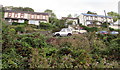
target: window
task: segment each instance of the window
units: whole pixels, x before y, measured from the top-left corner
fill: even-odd
[[[72,29],[67,29],[68,32],[72,31],[70,30]]]
[[[18,23],[24,23],[24,20],[18,20]]]
[[[8,17],[12,17],[12,13],[8,13]]]
[[[65,29],[63,29],[59,32],[65,32]]]
[[[18,13],[14,13],[14,18],[18,18]]]
[[[43,16],[43,19],[46,19],[46,16]]]

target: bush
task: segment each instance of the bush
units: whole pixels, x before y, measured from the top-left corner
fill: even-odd
[[[103,22],[102,27],[107,28],[107,24],[109,23],[104,23]]]
[[[83,28],[89,32],[99,31],[98,30],[98,28],[96,27],[90,27],[92,28],[88,27]]]
[[[69,42],[65,42],[61,44],[60,47],[71,48],[72,46],[73,45]]]
[[[113,59],[120,60],[120,56],[119,58],[120,54],[120,38],[116,38],[118,39],[114,39],[110,42],[107,52],[108,50],[108,55],[112,56],[111,60],[113,57]]]
[[[44,50],[44,55],[47,56],[53,56],[51,55],[56,54],[57,50],[55,47],[45,47],[40,50]]]
[[[62,29],[60,28],[55,28],[51,31],[53,32],[51,33],[58,32]]]
[[[34,28],[36,29],[37,27],[38,26],[33,24],[29,24],[25,27],[29,27]]]
[[[28,26],[26,27],[25,28],[25,32],[27,33],[31,33],[36,31],[32,28],[33,27]]]
[[[28,22],[23,23],[13,22],[12,25],[26,25],[27,23]]]
[[[19,25],[15,28],[16,32],[24,32],[25,30],[23,25]]]
[[[32,46],[34,44],[33,39],[34,38],[26,37],[24,38],[22,38],[21,41],[24,42],[25,42]]]
[[[25,48],[25,45],[29,45],[31,47],[38,48],[39,46],[39,48],[43,47],[47,47],[49,45],[47,45],[45,37],[39,34],[29,34],[31,35],[27,34],[29,35],[24,35],[20,36],[19,41],[21,41]]]
[[[89,27],[81,25],[79,25],[89,32],[92,32],[100,30],[96,27]]]
[[[68,48],[61,48],[58,52],[58,54],[65,55],[71,54],[73,52]]]
[[[40,39],[35,39],[33,40],[34,44],[34,47],[47,47],[47,44],[44,40]]]
[[[110,31],[114,31],[116,29],[110,28],[109,29]]]
[[[22,65],[24,64],[22,60],[22,56],[21,56],[17,53],[16,52],[15,48],[11,48],[10,50],[9,48],[10,52],[3,52],[2,59],[2,68],[4,69],[13,68],[17,68],[24,67]]]
[[[39,27],[42,29],[46,29],[47,30],[52,29],[56,26],[51,25],[53,24],[47,23],[42,22],[42,23],[39,24]]]

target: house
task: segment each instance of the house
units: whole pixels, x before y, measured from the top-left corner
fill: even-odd
[[[79,22],[79,18],[75,18],[67,17],[62,17],[62,19],[66,19],[66,23],[70,21],[74,22],[73,23],[73,25],[76,24],[80,23]]]
[[[120,25],[120,20],[118,20],[112,24],[110,25]]]
[[[49,21],[49,17],[48,13],[32,12],[20,11],[18,11],[6,10],[4,15],[4,19],[10,23],[11,25],[12,23],[12,22],[25,23],[23,22],[28,21],[28,24],[32,24],[39,25],[39,22],[44,22],[48,23]]]
[[[118,21],[114,22],[115,23],[108,26],[111,28],[116,29],[120,29],[120,20],[116,20]]]
[[[101,25],[101,23],[108,22],[109,23],[113,23],[113,18],[109,16],[98,15],[94,14],[89,14],[83,13],[79,16],[79,20],[81,24],[87,26],[88,24],[92,24],[96,23],[97,25]]]

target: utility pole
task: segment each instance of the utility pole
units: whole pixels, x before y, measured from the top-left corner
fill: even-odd
[[[2,12],[3,5],[0,5],[0,34],[2,34],[2,14],[3,10]],[[2,56],[2,42],[0,41],[0,56]],[[2,61],[0,59],[0,69],[2,69]],[[0,39],[1,41],[2,40],[2,36],[1,35]]]
[[[106,22],[107,26],[107,30],[109,31],[109,27],[106,14],[106,11],[104,10]]]

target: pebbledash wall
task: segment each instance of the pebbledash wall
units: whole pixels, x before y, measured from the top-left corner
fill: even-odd
[[[23,22],[28,21],[28,24],[32,24],[39,25],[40,22],[44,22],[49,23],[49,14],[47,13],[33,12],[19,11],[6,10],[4,16],[5,20],[9,22],[11,25],[12,23],[12,22],[25,23]]]
[[[93,22],[96,21],[98,22],[95,24],[102,25],[100,24],[106,22],[106,19],[108,23],[113,23],[113,18],[109,16],[98,15],[90,14],[82,13],[79,17],[79,22],[83,25],[87,26],[89,24],[95,23]]]

